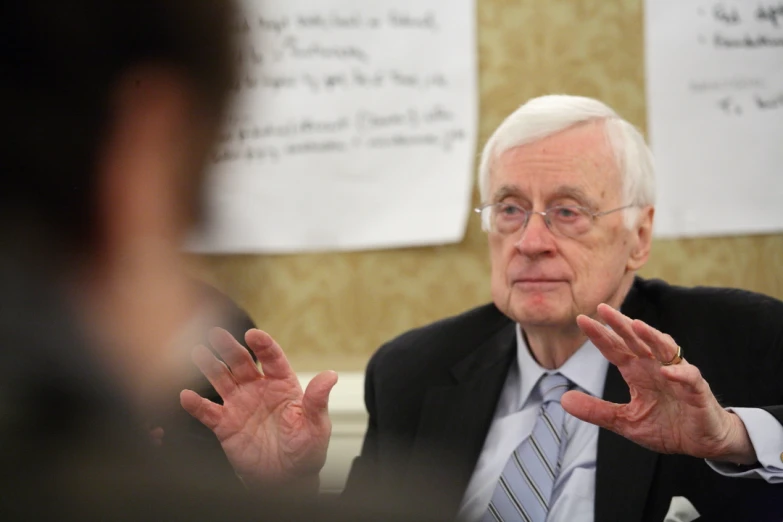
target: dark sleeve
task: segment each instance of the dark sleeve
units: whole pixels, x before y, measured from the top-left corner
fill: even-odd
[[[778,382],[778,388],[783,388],[783,352],[783,327],[781,327],[776,340],[771,346],[769,352],[768,360],[763,362],[765,367],[772,369],[773,374],[769,378],[773,379],[769,382]],[[783,425],[783,390],[781,390],[781,395],[778,399],[778,404],[761,408],[768,412],[776,418],[781,425]],[[780,322],[783,325],[783,313]]]
[[[772,406],[761,408],[768,412],[772,415],[783,425],[783,405],[778,405],[776,406]]]

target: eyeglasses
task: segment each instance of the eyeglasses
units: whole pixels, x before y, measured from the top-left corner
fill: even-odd
[[[473,210],[481,215],[482,227],[485,231],[506,235],[512,234],[527,226],[532,215],[537,214],[542,216],[549,230],[558,235],[571,238],[577,237],[586,233],[592,228],[594,220],[602,216],[632,207],[633,205],[628,205],[601,212],[593,212],[587,208],[579,206],[555,206],[542,211],[527,210],[515,204],[502,202],[486,204]]]

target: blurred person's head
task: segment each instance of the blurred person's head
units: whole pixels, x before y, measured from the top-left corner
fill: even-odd
[[[550,95],[530,100],[505,119],[487,142],[482,154],[478,181],[483,204],[482,223],[488,234],[492,268],[491,287],[494,302],[500,310],[526,328],[541,328],[579,332],[575,320],[578,314],[594,315],[598,304],[605,302],[619,308],[632,282],[635,272],[643,266],[649,256],[654,209],[655,185],[652,156],[642,136],[634,127],[601,102],[580,96]]]
[[[233,4],[225,0],[16,0],[0,5],[0,101],[2,105],[0,167],[4,179],[0,195],[0,253],[27,256],[52,280],[66,287],[92,334],[107,348],[101,356],[111,365],[122,368],[129,381],[124,384],[137,392],[167,377],[169,369],[161,354],[190,316],[189,281],[181,274],[180,248],[186,234],[200,217],[203,172],[234,75],[229,30]]]

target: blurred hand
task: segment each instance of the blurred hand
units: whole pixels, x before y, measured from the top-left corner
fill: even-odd
[[[617,367],[629,387],[631,400],[628,404],[614,404],[577,391],[566,392],[562,399],[563,408],[573,416],[613,431],[649,449],[663,453],[679,453],[701,458],[729,461],[739,464],[753,464],[756,460],[756,455],[744,425],[738,416],[727,411],[718,402],[699,370],[685,360],[668,366],[663,364],[673,361],[678,352],[678,346],[671,336],[662,333],[639,320],[633,320],[607,305],[603,304],[598,306],[598,315],[611,329],[595,320],[583,315],[577,318],[578,325],[608,360]]]
[[[180,397],[183,408],[215,433],[237,474],[248,484],[314,479],[324,465],[332,425],[328,415],[328,396],[337,379],[336,372],[322,372],[312,379],[304,393],[280,346],[265,332],[252,328],[244,336],[248,346],[256,355],[261,367],[260,371],[245,348],[223,329],[215,328],[209,334],[210,343],[227,364],[222,363],[204,346],[197,346],[193,352],[193,360],[225,402],[222,406],[201,397],[191,390],[183,390]]]

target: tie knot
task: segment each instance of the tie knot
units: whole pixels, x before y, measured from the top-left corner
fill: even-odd
[[[539,382],[539,389],[544,403],[553,402],[559,402],[562,396],[569,388],[570,381],[564,376],[558,373],[544,375]]]

